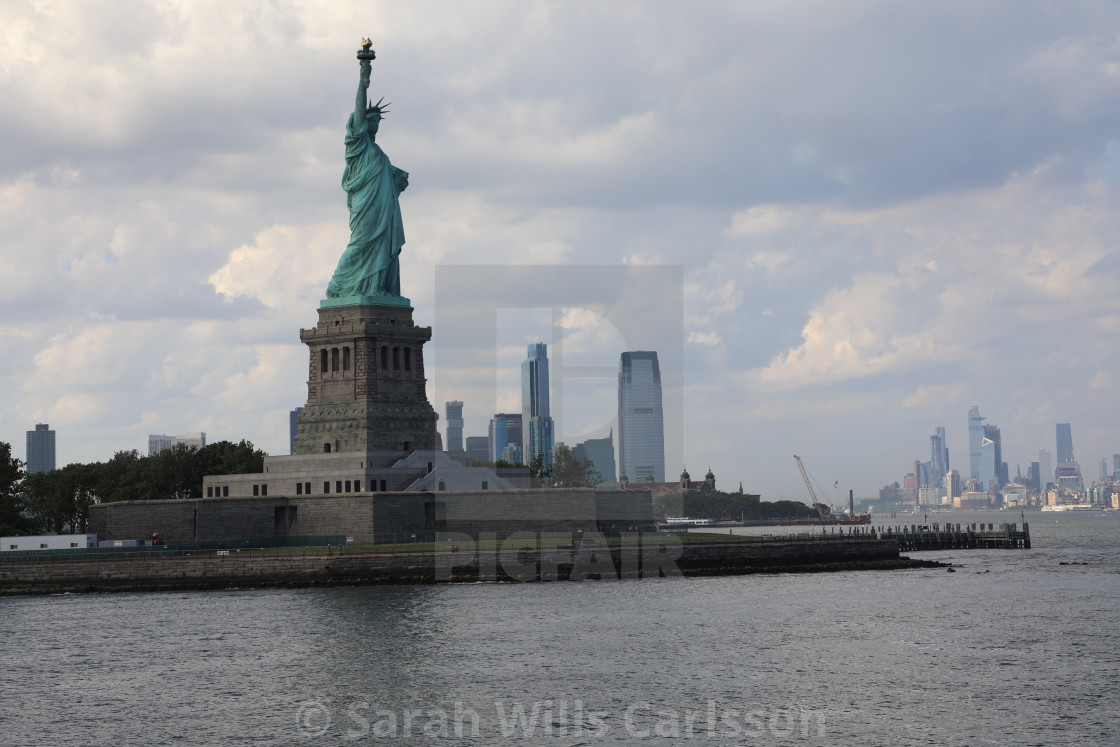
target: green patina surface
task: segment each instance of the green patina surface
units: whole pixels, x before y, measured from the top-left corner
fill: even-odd
[[[320,308],[328,308],[357,305],[376,305],[411,308],[411,302],[409,298],[401,296],[376,296],[353,295],[344,297],[326,298],[320,302]]]
[[[360,57],[360,80],[355,101],[355,108],[347,122],[345,144],[345,168],[342,180],[350,216],[351,238],[326,289],[326,299],[320,308],[352,304],[355,297],[378,299],[371,302],[381,305],[410,306],[408,300],[400,297],[399,255],[405,239],[398,195],[408,187],[408,173],[393,166],[375,140],[381,118],[388,111],[378,104],[366,105],[371,66],[370,59]]]

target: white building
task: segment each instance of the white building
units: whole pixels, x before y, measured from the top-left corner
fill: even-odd
[[[153,456],[175,445],[182,444],[195,449],[200,449],[206,446],[206,434],[202,432],[193,432],[176,436],[157,434],[151,434],[148,438],[148,455]]]
[[[4,537],[0,538],[0,551],[52,550],[67,549],[84,549],[97,547],[97,534],[77,534],[75,535],[51,535]]]

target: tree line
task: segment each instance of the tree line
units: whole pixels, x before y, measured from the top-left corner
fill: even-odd
[[[243,440],[238,444],[223,440],[198,449],[178,444],[155,455],[143,456],[137,450],[117,451],[109,461],[84,464],[77,463],[47,472],[26,474],[24,463],[12,456],[10,444],[0,442],[0,535],[8,536],[71,532],[82,533],[88,529],[89,507],[95,503],[134,500],[201,498],[203,476],[257,472],[263,471],[264,452],[255,448],[251,442]]]
[[[731,520],[767,520],[818,517],[817,509],[799,501],[785,500],[770,502],[761,501],[760,495],[714,491],[710,493],[668,493],[657,496],[654,502],[654,518],[663,519],[669,516],[683,516],[694,519]]]
[[[528,470],[531,488],[539,488],[554,487],[559,488],[594,487],[604,480],[588,457],[576,457],[572,449],[562,444],[554,450],[551,464],[547,466],[542,455],[535,456],[528,465],[521,463],[512,464],[504,460],[494,462],[472,461],[472,466],[486,466],[496,468],[523,468]]]

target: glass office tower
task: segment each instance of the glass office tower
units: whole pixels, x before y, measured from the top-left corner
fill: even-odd
[[[619,472],[633,484],[648,481],[665,482],[664,458],[664,434],[661,377],[656,351],[632,351],[621,353],[618,384]]]
[[[553,423],[550,413],[549,384],[549,371],[547,353],[547,345],[543,343],[529,344],[527,359],[522,364],[522,456],[525,463],[530,464],[534,458],[542,457],[546,468],[551,466],[553,447]]]

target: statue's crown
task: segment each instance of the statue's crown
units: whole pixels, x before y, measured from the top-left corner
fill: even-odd
[[[382,104],[383,100],[383,96],[375,105],[371,101],[367,103],[367,107],[366,111],[367,115],[372,114],[376,114],[380,117],[390,112],[387,108],[382,108],[389,106],[389,103]]]

